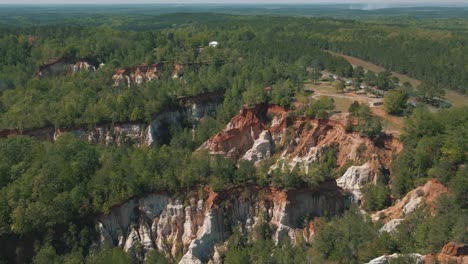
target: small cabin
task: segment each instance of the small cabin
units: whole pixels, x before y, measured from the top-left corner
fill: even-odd
[[[216,47],[220,44],[216,41],[213,41],[209,43],[209,47]]]

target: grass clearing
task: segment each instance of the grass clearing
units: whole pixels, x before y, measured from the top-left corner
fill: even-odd
[[[361,66],[365,69],[375,72],[381,72],[386,69],[375,64],[355,57],[350,56],[328,51],[330,54],[341,57],[348,61],[351,65],[356,66]],[[464,105],[464,106],[468,105],[468,96],[464,95],[452,90],[445,89],[446,93],[445,97],[448,102],[455,106]],[[417,87],[422,81],[415,79],[403,74],[392,72],[392,75],[398,77],[402,83],[407,82],[412,83],[413,87]]]
[[[468,97],[465,95],[463,95],[452,90],[446,90],[446,94],[445,96],[446,100],[455,106],[468,106]]]
[[[335,105],[336,110],[340,111],[343,113],[348,112],[349,106],[355,101],[349,98],[334,97],[332,96],[322,95],[324,96],[333,98]]]
[[[330,82],[327,82],[323,81],[321,82],[316,83],[318,84],[314,84],[310,82],[305,83],[305,89],[309,90],[313,90],[316,92],[336,92],[336,88],[333,87]]]

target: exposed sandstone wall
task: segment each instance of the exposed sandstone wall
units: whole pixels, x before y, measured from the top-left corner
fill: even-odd
[[[42,77],[53,77],[76,73],[82,71],[92,72],[96,70],[96,66],[92,65],[89,61],[83,60],[79,60],[71,58],[60,58],[62,59],[55,60],[40,67],[36,73],[37,76]]]
[[[439,263],[442,264],[464,264],[468,263],[468,245],[466,244],[452,242],[448,242],[442,249],[440,253],[435,256],[430,255],[425,258],[427,264]]]
[[[365,185],[370,184],[377,184],[377,179],[379,175],[383,168],[380,162],[377,154],[373,154],[370,160],[361,166],[352,166],[348,168],[345,174],[341,177],[337,179],[337,185],[345,190],[350,191],[352,195],[353,201],[357,202],[361,200],[363,195],[361,190]]]
[[[160,77],[164,75],[164,70],[168,70],[165,66],[166,62],[159,62],[161,63],[149,64],[145,64],[139,65],[123,68],[116,69],[112,79],[114,86],[127,86],[129,87],[134,84],[138,86],[142,85],[143,83],[159,79]],[[183,75],[186,68],[191,67],[197,67],[199,68],[207,63],[188,63],[182,64],[173,64],[171,69],[170,76],[174,79],[181,78]]]
[[[448,192],[448,189],[441,183],[434,179],[428,181],[425,185],[417,188],[407,193],[402,199],[398,201],[392,206],[386,209],[377,212],[371,215],[372,220],[375,221],[381,220],[386,224],[382,227],[381,231],[391,232],[395,230],[399,224],[403,221],[405,217],[413,212],[421,206],[425,204],[431,206],[438,197],[443,194]]]
[[[243,233],[251,236],[254,232],[255,227],[261,224],[268,224],[273,230],[272,238],[277,242],[288,236],[293,242],[301,236],[307,241],[313,237],[314,228],[306,220],[321,216],[326,212],[332,216],[341,213],[344,208],[345,200],[340,190],[333,182],[329,182],[314,190],[298,190],[286,192],[271,188],[259,188],[255,187],[237,188],[221,193],[214,193],[210,189],[196,190],[183,196],[173,196],[165,194],[154,194],[139,198],[135,198],[111,210],[109,214],[99,217],[96,226],[100,236],[99,246],[109,245],[118,246],[131,253],[137,260],[142,261],[148,252],[155,249],[165,252],[169,256],[174,257],[179,254],[183,253],[183,257],[180,263],[204,263],[213,258],[215,246],[223,243],[230,235],[233,229],[238,228]]]
[[[133,83],[139,86],[146,82],[158,79],[161,73],[159,69],[162,65],[154,64],[148,65],[145,64],[141,65],[119,69],[116,70],[112,78],[113,82],[114,82],[114,86],[118,86],[122,85],[131,86]]]
[[[308,165],[316,161],[324,149],[332,145],[338,146],[337,162],[339,167],[344,166],[348,161],[365,160],[370,160],[373,155],[377,156],[383,166],[389,167],[392,154],[401,150],[401,145],[390,136],[384,137],[377,143],[356,133],[347,133],[341,123],[331,120],[312,119],[302,116],[288,116],[286,110],[279,106],[262,104],[252,108],[245,108],[228,123],[225,129],[203,144],[199,149],[207,149],[213,154],[220,154],[235,160],[242,158],[258,162],[271,155],[276,155],[279,161],[283,161],[291,167],[302,166],[307,171]],[[274,146],[275,153],[266,154],[270,150],[269,145]]]
[[[120,145],[125,142],[131,142],[140,145],[145,145],[150,146],[154,144],[167,133],[168,127],[172,125],[179,126],[183,123],[182,120],[189,118],[195,121],[209,113],[214,113],[216,106],[213,102],[205,105],[192,105],[180,110],[164,112],[156,116],[150,124],[138,122],[134,123],[109,124],[99,125],[92,129],[64,129],[63,131],[60,129],[56,129],[53,136],[54,140],[58,138],[63,132],[69,132],[92,143],[111,144],[115,144]]]
[[[265,130],[267,122],[266,117],[266,112],[267,108],[265,104],[252,109],[242,109],[239,114],[234,117],[227,125],[225,129],[203,144],[199,149],[209,149],[210,153],[224,155],[235,160],[237,160],[243,156],[254,144],[255,140],[259,138],[260,133]]]
[[[250,161],[252,162],[257,166],[263,159],[271,157],[271,156],[273,152],[274,143],[270,133],[267,129],[260,134],[258,139],[256,139],[251,149],[248,150],[242,158],[244,160]]]
[[[368,264],[387,264],[391,263],[392,260],[396,260],[397,259],[400,261],[404,261],[404,263],[419,264],[424,264],[424,258],[425,257],[420,254],[415,253],[409,254],[403,254],[393,253],[395,254],[388,255],[384,255],[374,259],[367,263]]]
[[[0,131],[0,137],[7,137],[15,135],[26,135],[45,140],[55,141],[58,137],[64,133],[71,133],[78,137],[91,143],[102,144],[115,144],[120,145],[126,142],[131,142],[140,145],[146,145],[150,146],[160,141],[164,136],[169,126],[172,125],[181,126],[183,120],[188,119],[195,123],[208,114],[214,113],[221,97],[214,93],[178,99],[182,106],[175,109],[163,112],[157,115],[150,123],[140,122],[131,122],[109,123],[98,124],[92,128],[79,127],[71,128],[59,128],[49,127],[20,131],[13,129],[8,129]]]

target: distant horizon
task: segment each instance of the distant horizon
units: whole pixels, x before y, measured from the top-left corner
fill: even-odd
[[[252,5],[269,5],[282,6],[305,5],[338,6],[344,6],[357,5],[370,6],[380,8],[391,8],[430,7],[468,7],[468,2],[459,0],[447,1],[422,1],[418,0],[414,1],[389,1],[385,0],[383,1],[355,0],[351,1],[335,0],[330,0],[326,2],[322,0],[298,0],[288,3],[284,3],[283,1],[267,0],[268,1],[258,0],[254,2],[245,0],[235,1],[227,0],[229,1],[206,0],[196,1],[187,0],[164,2],[168,0],[158,1],[152,1],[142,0],[138,1],[118,0],[86,0],[78,1],[74,0],[66,2],[57,0],[34,1],[28,0],[18,0],[14,1],[8,0],[0,0],[0,5],[21,6],[48,6],[52,5],[57,6],[69,6],[74,5],[78,6],[89,5],[165,5],[173,6],[200,5],[227,6]]]

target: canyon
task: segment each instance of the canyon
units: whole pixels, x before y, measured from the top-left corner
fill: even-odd
[[[114,70],[114,74],[111,79],[114,87],[119,86],[125,86],[130,87],[133,85],[140,86],[144,83],[159,79],[162,76],[167,72],[169,73],[171,78],[177,79],[182,77],[186,68],[191,67],[199,68],[209,63],[175,63],[169,66],[167,62],[158,62],[160,63],[148,64],[142,64],[124,68],[118,68]],[[64,57],[57,59],[53,59],[45,63],[36,70],[35,76],[42,78],[64,76],[81,72],[95,72],[97,69],[105,67],[104,63],[98,64],[94,58],[88,59],[81,59],[70,57]]]
[[[306,174],[308,166],[318,161],[323,151],[332,146],[337,149],[337,167],[345,172],[335,180],[327,181],[314,188],[288,189],[282,190],[271,187],[248,186],[236,187],[217,193],[208,187],[199,187],[182,194],[152,194],[130,200],[97,219],[96,226],[100,237],[95,246],[119,246],[132,255],[136,261],[142,262],[151,250],[158,250],[174,261],[178,260],[182,263],[222,263],[222,256],[229,246],[227,240],[236,229],[251,240],[256,238],[258,229],[266,226],[274,243],[278,244],[286,238],[293,244],[300,240],[313,244],[316,224],[320,217],[339,215],[352,203],[359,204],[363,197],[361,189],[368,184],[376,184],[378,177],[390,172],[392,156],[403,149],[398,139],[386,135],[375,141],[355,133],[347,133],[341,122],[325,119],[313,119],[302,116],[290,116],[284,107],[263,104],[248,108],[243,108],[222,130],[200,146],[199,151],[206,150],[212,155],[222,155],[234,161],[248,160],[259,166],[264,159],[275,159],[271,169],[291,169],[298,167]],[[416,188],[389,208],[372,214],[372,221],[382,221],[384,225],[380,232],[393,232],[405,217],[423,205],[432,205],[438,196],[447,192],[447,188],[435,180],[430,180],[423,186]],[[443,263],[453,260],[464,263],[463,255],[446,254],[449,250],[444,248],[441,254],[424,256],[419,254],[403,255],[396,254],[381,256],[368,263],[388,263],[391,259],[405,257],[417,263],[431,263],[430,259],[437,259]]]
[[[340,188],[332,181],[323,184],[315,189],[303,189],[286,191],[268,187],[262,188],[253,186],[242,188],[233,188],[219,193],[213,192],[209,187],[191,190],[183,195],[153,194],[133,199],[113,209],[106,215],[99,217],[96,225],[100,237],[95,246],[119,246],[129,253],[138,261],[143,261],[150,250],[159,250],[174,259],[182,254],[181,263],[205,263],[211,260],[214,263],[221,263],[214,258],[216,252],[235,229],[245,234],[251,239],[255,239],[256,229],[265,224],[271,232],[271,238],[278,244],[286,238],[293,243],[299,239],[307,241],[313,239],[314,228],[313,219],[325,215],[338,215],[344,210],[346,201]]]
[[[204,143],[200,148],[208,150],[212,154],[223,155],[232,160],[244,159],[257,162],[268,156],[274,156],[280,161],[284,161],[291,168],[298,166],[306,170],[308,165],[316,161],[323,149],[336,145],[338,149],[337,158],[337,164],[339,168],[344,167],[348,161],[368,161],[374,154],[374,159],[379,159],[386,168],[390,165],[393,153],[397,153],[403,149],[399,140],[391,136],[383,136],[379,141],[375,142],[366,137],[362,137],[357,133],[347,133],[343,124],[337,121],[326,119],[315,119],[302,116],[290,116],[285,108],[275,105],[261,104],[251,108],[244,108],[226,125],[225,129]]]
[[[272,158],[276,160],[271,169],[292,169],[297,166],[307,173],[307,167],[317,161],[324,150],[332,146],[337,147],[337,164],[339,168],[344,168],[346,172],[338,181],[333,180],[322,183],[314,189],[306,188],[287,190],[281,190],[271,187],[252,186],[232,188],[221,193],[216,193],[208,187],[200,187],[182,195],[154,194],[135,198],[113,209],[109,213],[98,218],[96,225],[100,237],[95,246],[118,246],[130,253],[139,262],[143,261],[151,250],[159,250],[174,260],[180,257],[180,263],[220,263],[219,256],[226,247],[226,240],[235,229],[246,235],[251,239],[255,239],[257,226],[267,226],[275,243],[279,243],[286,238],[295,243],[298,239],[312,244],[314,237],[316,220],[325,214],[329,216],[339,215],[352,202],[363,198],[358,193],[364,185],[375,182],[381,171],[387,168],[391,162],[392,154],[401,150],[401,145],[397,139],[385,136],[380,142],[375,142],[356,133],[347,133],[341,123],[326,119],[313,119],[302,116],[290,116],[284,107],[263,104],[249,108],[244,108],[228,123],[224,129],[200,146],[199,150],[206,150],[212,155],[222,155],[235,161],[247,160],[252,162],[257,166],[265,159]],[[360,166],[348,166],[349,161],[364,164]],[[356,198],[350,199],[348,193]]]
[[[104,122],[91,127],[87,126],[66,128],[68,127],[54,127],[52,126],[27,130],[23,131],[16,129],[6,129],[0,131],[0,138],[3,138],[16,135],[24,135],[34,137],[42,140],[55,141],[64,133],[70,133],[79,138],[94,144],[113,144],[120,145],[127,143],[150,146],[163,142],[169,126],[180,126],[184,120],[190,120],[195,126],[201,118],[207,115],[213,114],[216,110],[217,105],[221,102],[222,98],[219,93],[215,92],[194,96],[179,98],[174,106],[162,112],[155,114],[151,122],[140,121],[118,122]]]
[[[52,60],[45,64],[39,67],[35,75],[42,78],[49,77],[64,76],[64,75],[77,73],[82,71],[93,72],[98,68],[104,66],[104,64],[97,65],[89,60],[85,59],[67,58],[61,58],[59,59]]]
[[[119,247],[131,255],[136,262],[143,263],[151,251],[158,250],[174,262],[185,263],[222,263],[222,258],[229,246],[227,240],[235,231],[243,234],[250,240],[255,240],[260,229],[267,229],[272,240],[277,244],[284,241],[314,243],[316,222],[323,216],[338,216],[352,203],[360,204],[363,197],[362,188],[369,184],[376,184],[379,178],[391,173],[391,165],[394,154],[399,153],[403,148],[398,138],[386,134],[375,140],[345,130],[343,123],[328,119],[316,119],[288,114],[288,110],[278,105],[261,104],[254,107],[244,108],[218,133],[201,145],[197,151],[207,151],[212,155],[221,155],[236,162],[244,160],[252,162],[256,167],[269,158],[273,160],[270,170],[289,170],[298,169],[305,174],[311,173],[309,167],[319,161],[323,152],[329,148],[336,148],[336,169],[343,172],[333,180],[322,182],[316,187],[289,189],[253,186],[231,187],[219,193],[206,186],[199,186],[182,193],[152,193],[133,198],[114,207],[104,214],[95,218],[95,228],[98,235],[91,248],[95,250],[104,247]],[[98,144],[121,144],[128,142],[139,145],[151,146],[158,143],[169,125],[176,125],[189,118],[196,121],[215,111],[220,98],[215,93],[185,98],[179,102],[180,107],[160,113],[150,122],[130,122],[98,125],[91,129],[79,128],[45,128],[21,132],[13,130],[0,131],[2,137],[17,134],[22,134],[55,141],[64,133],[70,133],[88,142]],[[380,231],[392,233],[407,216],[423,205],[431,206],[438,197],[447,192],[447,188],[436,180],[430,180],[426,184],[411,191],[400,200],[395,201],[393,206],[370,215],[373,222],[381,221],[384,225]],[[406,255],[418,263],[429,263],[432,259],[445,263],[465,263],[465,245],[452,246],[435,255],[422,256],[418,254]],[[381,256],[368,263],[386,263],[403,255],[394,254]]]

